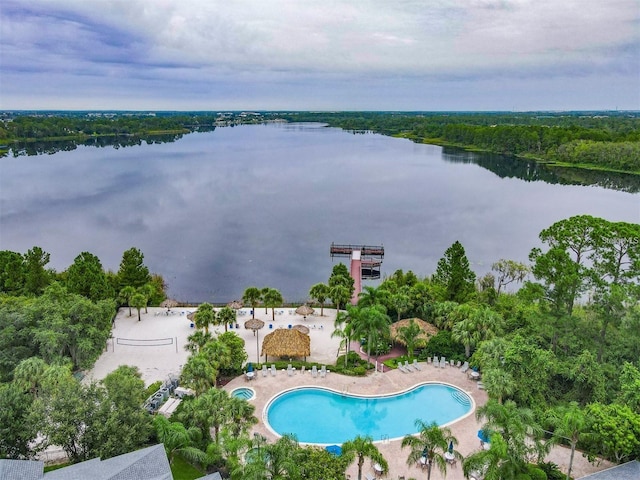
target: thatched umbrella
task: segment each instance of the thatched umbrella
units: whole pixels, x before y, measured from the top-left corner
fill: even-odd
[[[295,311],[296,314],[301,315],[306,319],[306,316],[311,314],[314,313],[314,309],[308,305],[304,304],[304,305],[299,306]]]
[[[416,337],[418,340],[426,342],[431,337],[438,333],[438,329],[431,324],[419,318],[407,318],[394,323],[390,327],[391,338],[398,343],[405,345],[405,343],[399,335],[399,330],[404,327],[408,326],[413,320],[420,328],[420,332]]]
[[[237,310],[241,309],[244,306],[242,302],[238,300],[235,300],[230,302],[226,305],[230,308]]]
[[[258,333],[259,329],[264,328],[265,322],[259,319],[250,319],[244,323],[245,329],[252,329],[256,338],[256,348],[257,358],[256,362],[259,363],[260,358],[259,351],[259,335]]]
[[[167,308],[167,312],[168,311],[172,308],[178,306],[178,302],[176,300],[172,299],[165,299],[164,301],[160,303],[160,307]]]
[[[301,332],[305,334],[308,334],[310,330],[309,329],[309,328],[304,325],[298,324],[299,325],[294,325],[292,328]]]
[[[310,337],[296,329],[285,329],[281,328],[265,336],[263,341],[261,354],[265,356],[265,362],[268,355],[283,357],[306,357],[310,355]]]

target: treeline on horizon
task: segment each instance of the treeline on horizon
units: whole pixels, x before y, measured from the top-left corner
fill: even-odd
[[[356,132],[370,131],[386,135],[402,137],[421,143],[452,145],[510,155],[523,156],[541,161],[593,168],[609,169],[640,174],[640,114],[633,112],[577,112],[555,113],[538,112],[522,113],[423,113],[355,112],[313,113],[309,112],[283,115],[289,121],[314,121]]]
[[[263,112],[259,113],[179,112],[144,113],[140,112],[110,112],[100,113],[78,112],[22,112],[9,114],[5,112],[0,118],[0,143],[8,144],[29,143],[46,140],[72,140],[86,142],[90,145],[103,146],[94,138],[106,136],[125,139],[121,146],[140,144],[142,140],[153,141],[153,136],[166,135],[160,141],[175,141],[184,134],[212,129],[221,124],[230,125],[278,120],[301,122],[320,122],[354,132],[368,131],[411,139],[416,142],[458,146],[503,154],[521,156],[549,163],[640,174],[640,114],[636,112],[530,112],[516,113],[494,112],[410,112]],[[15,155],[47,153],[46,148],[32,148],[21,145],[16,150]]]

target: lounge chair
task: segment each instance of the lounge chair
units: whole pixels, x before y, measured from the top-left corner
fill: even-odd
[[[320,373],[320,377],[323,378],[325,377],[327,372],[326,367],[326,365],[323,365],[321,368]]]
[[[456,364],[456,367],[459,368],[460,368],[461,364],[461,361],[458,360]]]
[[[407,373],[407,370],[406,370],[401,362],[398,362],[397,365],[397,369],[401,371],[403,373]]]
[[[481,390],[484,390],[485,388],[483,382],[479,381],[477,383],[477,388]]]
[[[412,367],[409,364],[408,360],[407,359],[404,363],[404,367],[408,372],[412,372],[414,371]]]
[[[277,370],[274,363],[273,365],[272,363],[271,368],[271,372],[272,376],[276,376],[277,372]]]
[[[432,364],[432,357],[428,357],[427,359],[427,363],[430,364]]]
[[[417,359],[414,359],[413,364],[412,363],[413,368],[417,370],[421,370],[421,367],[420,367]]]
[[[262,369],[262,373],[263,377],[266,377],[268,373],[267,366],[264,364],[263,363]]]
[[[318,373],[316,364],[315,366],[314,364],[312,367],[311,373],[313,378],[316,378]]]
[[[367,474],[365,474],[365,476],[366,480],[376,480],[376,479],[375,475]]]
[[[434,357],[433,359],[433,363],[434,367],[438,368],[439,366],[439,361],[437,357]]]
[[[304,374],[306,369],[306,366],[303,365],[301,368],[301,374]]]
[[[440,368],[445,368],[447,365],[446,359],[443,355],[440,359]]]
[[[464,373],[469,369],[469,365],[468,361],[465,361],[462,366],[461,368],[461,372]]]

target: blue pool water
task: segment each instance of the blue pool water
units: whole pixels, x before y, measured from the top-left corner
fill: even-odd
[[[254,390],[250,388],[241,387],[235,389],[231,391],[231,396],[247,400],[254,398],[255,394]]]
[[[305,387],[283,393],[270,402],[266,408],[266,419],[270,428],[280,435],[293,433],[301,443],[340,444],[359,435],[367,435],[372,437],[374,441],[397,438],[417,432],[415,422],[417,418],[428,424],[435,421],[439,425],[447,424],[466,415],[472,408],[472,402],[469,396],[457,388],[442,384],[424,384],[402,393],[381,397],[366,397],[344,394],[320,388]]]

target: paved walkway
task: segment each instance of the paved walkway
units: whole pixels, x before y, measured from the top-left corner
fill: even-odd
[[[345,392],[369,395],[385,394],[401,391],[423,382],[434,381],[452,384],[467,392],[478,406],[487,402],[486,391],[477,389],[477,383],[471,380],[457,368],[449,367],[441,369],[421,362],[422,370],[409,373],[393,370],[386,373],[375,373],[363,378],[345,376],[329,372],[325,378],[313,378],[309,372],[302,374],[298,372],[290,377],[285,371],[279,371],[275,377],[269,375],[264,378],[260,372],[255,380],[247,382],[244,377],[238,377],[224,387],[230,391],[240,386],[253,388],[257,394],[251,402],[256,406],[256,415],[261,421],[254,427],[253,432],[262,434],[272,441],[276,440],[277,436],[267,428],[264,422],[266,405],[273,396],[287,389],[303,386],[322,386]],[[396,479],[400,476],[407,478],[426,478],[426,472],[422,472],[416,465],[407,465],[406,461],[409,451],[401,448],[401,440],[388,440],[374,439],[379,449],[389,463],[388,479]],[[459,441],[458,449],[462,455],[467,456],[480,448],[477,432],[482,426],[475,418],[475,411],[470,415],[450,425],[453,434]],[[603,469],[605,466],[594,467],[578,454],[574,460],[574,474],[575,478]],[[568,463],[569,451],[559,447],[554,449],[549,458],[562,467]],[[448,468],[446,476],[450,480],[463,480],[462,467],[458,466]],[[354,462],[347,472],[351,479],[357,478],[357,467]],[[363,469],[363,474],[373,474],[372,465],[367,461]],[[433,470],[431,478],[435,480],[445,478],[440,472]],[[304,417],[299,420],[304,423]],[[407,413],[415,416],[414,412]]]

